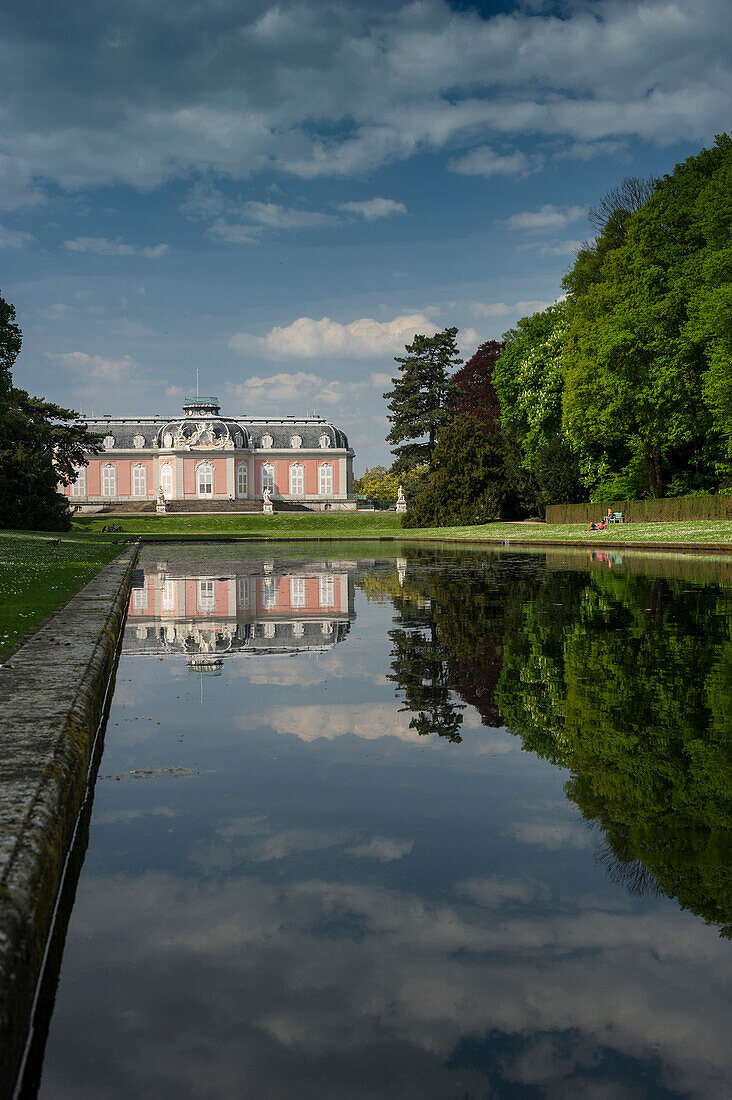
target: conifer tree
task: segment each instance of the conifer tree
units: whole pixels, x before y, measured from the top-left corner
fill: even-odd
[[[453,392],[451,377],[452,371],[463,362],[459,355],[456,340],[458,329],[453,326],[430,337],[416,334],[411,345],[406,345],[406,356],[394,358],[399,365],[400,374],[392,380],[394,388],[383,395],[388,400],[390,430],[386,440],[395,445],[391,450],[396,456],[394,469],[406,470],[420,464],[430,464],[438,431],[451,417],[446,405]]]

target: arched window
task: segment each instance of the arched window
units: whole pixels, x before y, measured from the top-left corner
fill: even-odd
[[[292,608],[306,608],[306,578],[303,576],[294,576],[290,578],[290,604]]]
[[[261,447],[266,449],[270,449],[273,445],[273,438],[268,432],[262,436],[261,443]]]
[[[240,575],[237,579],[238,599],[238,609],[245,610],[249,608],[250,598],[250,588],[249,577]]]
[[[113,449],[114,445],[114,438],[111,434],[104,437],[103,443],[104,449],[109,450]]]
[[[333,495],[333,467],[328,463],[322,463],[319,468],[319,495]]]
[[[166,450],[172,448],[173,440],[172,434],[169,432],[165,432],[163,438],[163,446]]]
[[[263,465],[261,471],[261,490],[263,494],[265,490],[268,487],[271,493],[275,491],[275,468],[270,464],[268,463]]]
[[[166,462],[161,465],[160,470],[160,485],[167,501],[174,497],[174,481],[173,468],[170,462]]]
[[[290,447],[294,449],[299,449],[302,445],[302,437],[296,434],[291,437],[290,442]]]
[[[212,464],[203,461],[197,468],[197,493],[199,497],[212,497],[214,490],[214,476]]]
[[[274,575],[262,577],[262,605],[264,610],[268,611],[276,609],[277,605],[277,583]]]
[[[334,595],[334,578],[333,574],[320,574],[319,579],[319,602],[321,608],[328,608],[333,607],[335,602]]]
[[[133,446],[137,449],[142,449],[145,445],[145,439],[141,434],[137,434],[133,439]]]
[[[102,467],[101,480],[101,492],[102,496],[115,497],[117,494],[117,471],[116,466],[109,464]]]
[[[237,465],[236,472],[236,495],[240,498],[246,497],[248,492],[248,473],[246,464],[242,462]]]
[[[198,579],[198,610],[202,612],[212,612],[215,608],[215,583],[214,579],[204,578]]]
[[[86,467],[79,467],[77,471],[77,479],[71,484],[70,491],[70,497],[82,497],[86,496]]]
[[[132,468],[132,497],[147,497],[147,470],[145,466],[138,464]]]
[[[321,434],[319,441],[319,445],[321,449],[325,449],[331,446],[331,438],[326,434]]]
[[[175,610],[176,600],[176,581],[167,577],[164,581],[162,591],[162,598],[161,602],[163,611],[171,611]]]
[[[289,471],[289,490],[291,495],[304,495],[304,468],[301,463],[291,464]]]

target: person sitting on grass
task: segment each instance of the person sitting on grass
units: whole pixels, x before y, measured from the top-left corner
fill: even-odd
[[[595,525],[594,521],[590,523],[588,530],[592,531],[596,531],[598,529],[596,523]]]

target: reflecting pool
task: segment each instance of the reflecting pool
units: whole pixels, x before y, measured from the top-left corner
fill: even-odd
[[[407,544],[147,546],[137,572],[93,799],[88,839],[58,973],[45,984],[24,1089],[47,1098],[397,1098],[720,1098],[732,1095],[729,937],[732,930],[732,566],[729,561],[558,551],[536,553]]]

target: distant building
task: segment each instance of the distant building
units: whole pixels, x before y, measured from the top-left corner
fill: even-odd
[[[185,400],[182,416],[175,418],[146,417],[130,418],[82,418],[90,431],[103,437],[103,453],[88,456],[88,465],[80,469],[77,481],[63,489],[71,503],[83,509],[113,503],[155,500],[161,487],[167,501],[214,501],[260,499],[267,487],[273,500],[293,501],[313,510],[355,510],[353,491],[353,453],[343,432],[319,416],[241,420],[221,415],[218,399],[198,397]]]

